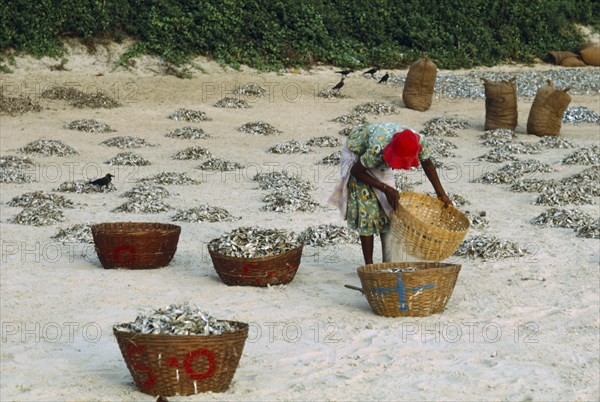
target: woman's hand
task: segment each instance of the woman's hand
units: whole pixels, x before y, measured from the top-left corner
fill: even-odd
[[[395,211],[396,208],[398,203],[399,197],[399,192],[395,189],[387,185],[386,184],[383,191],[385,195],[388,202]]]
[[[448,196],[447,194],[443,193],[437,195],[438,199],[444,202],[445,206],[446,207],[453,204],[451,200]]]

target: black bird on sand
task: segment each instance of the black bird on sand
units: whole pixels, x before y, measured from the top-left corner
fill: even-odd
[[[345,76],[342,76],[341,80],[331,89],[334,90],[339,91],[344,85],[344,80]]]
[[[364,72],[363,75],[366,74],[370,74],[372,79],[374,75],[374,74],[380,70],[380,68],[378,67],[376,67]]]
[[[386,83],[388,81],[389,77],[389,73],[387,73],[377,82],[380,83]]]
[[[91,181],[90,184],[98,186],[101,188],[105,186],[107,186],[111,183],[112,177],[115,177],[112,174],[108,173],[107,175],[101,178]]]
[[[336,73],[340,74],[345,77],[346,76],[349,74],[354,72],[354,70],[352,69],[345,69],[347,70],[336,71]]]

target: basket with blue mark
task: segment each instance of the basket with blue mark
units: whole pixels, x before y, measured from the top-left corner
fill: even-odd
[[[363,288],[358,288],[346,285],[350,288],[361,290],[365,296],[375,314],[388,317],[407,317],[426,316],[442,313],[453,292],[461,266],[456,264],[433,262],[392,262],[390,263],[371,264],[360,266],[357,271]]]

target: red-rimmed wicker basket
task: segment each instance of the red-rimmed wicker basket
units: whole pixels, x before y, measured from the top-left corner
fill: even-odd
[[[114,222],[92,225],[91,229],[96,251],[102,266],[107,269],[112,268],[149,269],[167,266],[175,254],[181,230],[180,226],[169,224],[149,222]]]
[[[442,312],[451,296],[457,280],[461,265],[435,262],[392,262],[390,263],[370,264],[361,266],[357,270],[362,286],[362,290],[375,314],[388,317],[404,317],[427,316]],[[415,270],[405,272],[385,272],[394,268],[403,269],[411,268]]]
[[[253,286],[264,287],[270,285],[278,285],[290,283],[295,276],[301,261],[303,247],[302,245],[294,249],[272,256],[252,258],[244,258],[227,256],[211,250],[210,245],[208,248],[215,270],[221,279],[226,285],[233,286]]]
[[[450,205],[446,206],[442,201],[429,195],[411,192],[402,192],[391,220],[391,232],[399,241],[400,247],[408,254],[421,260],[430,261],[442,261],[455,253],[466,235],[470,226],[469,220],[461,211]]]
[[[146,394],[157,396],[191,395],[204,392],[223,392],[228,389],[238,366],[248,334],[248,324],[239,322],[228,321],[237,327],[237,331],[214,335],[162,335],[131,333],[118,330],[116,326],[112,328],[124,359],[137,387]]]

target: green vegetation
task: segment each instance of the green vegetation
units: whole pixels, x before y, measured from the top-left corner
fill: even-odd
[[[262,70],[274,70],[290,66],[306,67],[318,62],[357,68],[373,65],[389,68],[406,66],[425,53],[441,68],[464,68],[508,62],[530,62],[537,58],[544,58],[550,50],[576,50],[581,38],[573,23],[578,23],[600,29],[600,3],[596,0],[355,0],[338,1],[314,0],[63,0],[14,0],[0,4],[0,48],[3,54],[9,49],[34,55],[60,57],[64,51],[62,40],[66,37],[80,37],[91,49],[97,40],[121,40],[125,37],[133,37],[138,41],[120,60],[125,65],[128,58],[143,54],[159,55],[168,63],[179,66],[188,62],[196,55],[205,55],[235,67],[243,63]]]

